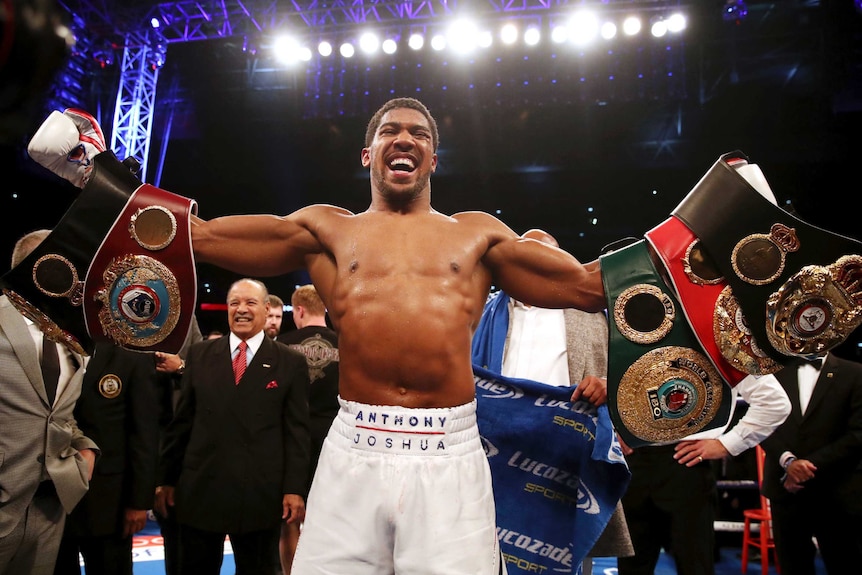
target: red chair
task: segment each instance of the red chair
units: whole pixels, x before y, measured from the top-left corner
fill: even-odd
[[[769,567],[769,555],[771,550],[775,563],[776,572],[781,573],[775,553],[775,544],[772,535],[772,523],[770,503],[766,497],[760,494],[760,507],[743,511],[744,522],[741,561],[742,574],[747,573],[748,565],[748,551],[750,546],[760,550],[762,575],[768,575]],[[758,444],[755,448],[758,482],[758,488],[762,484],[765,452]],[[759,523],[759,533],[752,535],[752,523]]]

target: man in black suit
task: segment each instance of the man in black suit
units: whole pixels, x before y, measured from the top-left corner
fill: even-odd
[[[821,367],[793,361],[776,375],[791,401],[792,413],[762,445],[766,453],[762,491],[771,503],[776,551],[782,575],[814,575],[815,537],[827,572],[834,575],[859,572],[862,567],[862,364],[827,354]]]
[[[154,357],[159,379],[157,383],[159,403],[160,450],[164,440],[164,434],[173,417],[180,393],[182,376],[185,368],[185,361],[191,345],[204,339],[196,318],[193,317],[189,331],[181,348],[177,354],[155,352]],[[155,518],[159,526],[163,544],[165,575],[179,575],[179,561],[178,526],[174,516],[163,516],[156,512]],[[157,487],[156,493],[161,489]]]
[[[281,522],[300,522],[304,519],[309,460],[309,444],[307,395],[310,382],[305,357],[264,336],[264,327],[268,310],[266,286],[255,279],[240,279],[229,288],[227,299],[230,336],[191,345],[184,372],[181,393],[174,418],[167,429],[159,472],[161,489],[156,496],[156,510],[164,516],[174,512],[179,523],[180,575],[216,575],[220,572],[225,535],[230,538],[238,575],[273,575]]]
[[[158,405],[156,391],[156,372],[152,354],[129,351],[108,343],[98,343],[87,365],[81,392],[74,411],[79,428],[100,445],[102,451],[87,493],[68,517],[55,568],[54,575],[80,574],[78,553],[84,557],[86,575],[132,575],[132,536],[145,527],[149,510],[153,503],[158,455]]]

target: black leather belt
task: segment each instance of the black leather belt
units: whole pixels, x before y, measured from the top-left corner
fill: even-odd
[[[759,348],[779,363],[791,355],[804,357],[831,349],[861,323],[862,294],[858,293],[856,280],[862,267],[862,242],[808,224],[765,199],[730,164],[747,159],[740,151],[722,155],[673,212],[700,240],[730,286]],[[826,288],[796,289],[798,283],[822,285],[825,280]],[[791,290],[801,291],[801,295],[785,294]],[[811,264],[819,268],[806,271]],[[833,283],[839,285],[833,289],[837,295],[831,293]]]

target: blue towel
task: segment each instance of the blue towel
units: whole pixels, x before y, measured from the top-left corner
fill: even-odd
[[[502,362],[504,347],[509,325],[509,316],[508,307],[509,297],[503,290],[490,295],[486,303],[479,323],[472,339],[472,362],[497,374],[502,373]]]
[[[570,403],[571,388],[562,388],[528,380],[507,378],[473,365],[476,382],[478,427],[491,467],[497,515],[497,530],[504,561],[510,575],[518,573],[578,573],[580,564],[606,526],[618,502],[628,485],[630,474],[617,441],[606,405],[597,408],[585,402]]]
[[[614,432],[607,406],[595,407],[586,402],[570,403],[572,390],[523,379],[506,378],[501,375],[503,350],[508,329],[508,294],[499,292],[489,297],[472,343],[478,423],[492,472],[497,515],[498,537],[508,573],[578,573],[581,563],[604,529],[629,482],[630,474]]]

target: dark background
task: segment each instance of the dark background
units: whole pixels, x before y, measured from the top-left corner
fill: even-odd
[[[474,209],[495,213],[518,233],[533,227],[544,228],[581,261],[595,259],[604,245],[625,236],[638,236],[663,221],[721,154],[739,149],[760,166],[777,197],[810,223],[859,239],[858,173],[862,112],[862,17],[852,1],[748,2],[749,16],[741,22],[721,18],[722,1],[687,2],[691,14],[685,41],[666,51],[653,47],[619,45],[613,53],[563,54],[546,50],[478,56],[463,62],[435,56],[401,55],[386,64],[358,62],[339,70],[287,72],[271,65],[261,53],[242,52],[237,38],[171,44],[159,80],[157,112],[147,182],[197,200],[201,218],[234,213],[288,213],[309,203],[333,203],[355,211],[365,210],[370,198],[368,175],[358,164],[366,123],[373,111],[391,96],[416,96],[430,108],[441,128],[440,166],[432,181],[434,207],[445,214]],[[22,150],[44,114],[18,137],[2,142],[0,168],[6,176],[0,201],[0,257],[9,258],[14,240],[32,229],[55,226],[78,192],[33,163]],[[91,74],[91,109],[109,132],[119,72],[114,64]],[[200,303],[222,303],[233,274],[202,264],[198,266]],[[265,280],[271,291],[288,301],[294,286],[308,279],[300,273]],[[227,329],[223,312],[199,312],[202,329]],[[859,360],[856,333],[836,353]],[[170,133],[165,132],[167,100],[173,100]],[[153,179],[163,149],[160,180]]]

